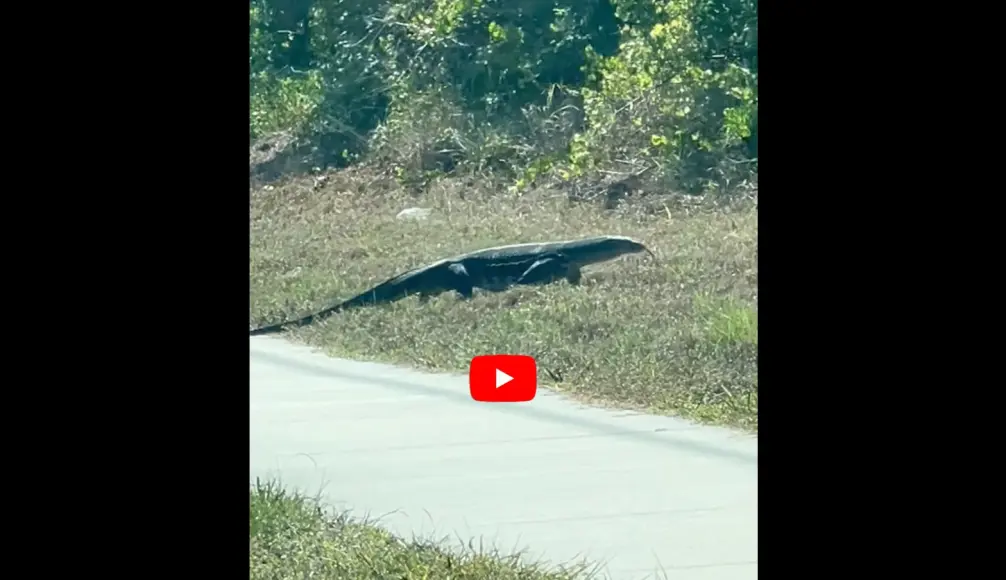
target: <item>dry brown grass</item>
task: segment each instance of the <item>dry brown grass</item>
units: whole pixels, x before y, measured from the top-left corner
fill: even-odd
[[[343,312],[315,325],[289,333],[290,338],[321,347],[332,355],[409,364],[435,369],[465,371],[472,355],[490,353],[526,353],[538,359],[542,384],[596,402],[688,416],[696,419],[757,430],[757,209],[750,203],[716,208],[686,204],[668,196],[651,196],[611,211],[592,203],[572,203],[558,191],[538,191],[521,196],[453,179],[439,181],[424,195],[416,198],[364,168],[353,169],[251,190],[251,326],[256,326],[304,315],[335,299],[348,298],[404,270],[448,256],[493,245],[618,233],[642,240],[658,254],[659,262],[633,256],[585,270],[585,284],[575,288],[564,283],[538,288],[526,287],[464,301],[446,294],[421,307],[414,298],[389,305]],[[401,210],[415,205],[432,209],[431,217],[422,221],[400,221],[395,216]]]

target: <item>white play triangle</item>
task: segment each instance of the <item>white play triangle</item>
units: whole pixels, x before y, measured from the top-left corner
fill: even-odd
[[[503,372],[496,368],[496,389],[504,385],[513,380],[513,377],[510,376]]]

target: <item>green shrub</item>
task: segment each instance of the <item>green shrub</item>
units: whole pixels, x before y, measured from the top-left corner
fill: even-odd
[[[618,0],[616,12],[624,23],[618,54],[608,57],[591,54],[590,67],[599,88],[585,87],[583,91],[588,128],[571,143],[569,166],[574,175],[618,160],[638,169],[655,167],[676,186],[694,192],[713,185],[728,185],[756,172],[757,94],[757,0]]]
[[[252,0],[250,7],[250,67],[249,71],[250,99],[250,135],[253,139],[269,133],[286,130],[297,132],[308,126],[314,112],[322,101],[324,94],[322,79],[318,71],[314,70],[299,71],[282,63],[283,51],[290,49],[294,36],[292,32],[275,30],[271,9],[266,0]]]
[[[522,188],[543,177],[564,180],[610,173],[646,173],[667,188],[698,192],[712,188],[729,189],[757,174],[757,0],[397,0],[252,0],[251,5],[251,135],[284,129],[309,137],[328,162],[346,163],[368,155],[393,168],[402,179],[420,181],[461,169],[486,177],[501,177]]]

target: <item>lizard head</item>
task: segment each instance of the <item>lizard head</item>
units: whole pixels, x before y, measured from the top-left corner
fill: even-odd
[[[606,236],[599,239],[591,245],[590,251],[591,257],[597,260],[608,260],[616,258],[623,255],[644,252],[648,253],[656,261],[654,253],[642,243],[624,236]]]

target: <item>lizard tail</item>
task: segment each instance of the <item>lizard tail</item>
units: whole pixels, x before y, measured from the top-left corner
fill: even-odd
[[[341,303],[337,305],[306,316],[302,318],[261,327],[250,331],[250,336],[259,336],[273,334],[281,332],[289,327],[296,328],[305,326],[327,317],[332,314],[342,309],[346,303]]]
[[[301,319],[273,324],[257,328],[250,331],[250,336],[260,336],[278,333],[283,331],[288,327],[300,327],[309,323],[314,317],[314,315],[310,315]]]
[[[299,328],[314,323],[342,310],[349,308],[369,305],[391,300],[395,300],[405,297],[405,294],[398,295],[393,293],[389,294],[387,287],[387,282],[354,297],[322,310],[299,319],[265,326],[250,331],[250,336],[258,336],[279,333],[287,327]]]
[[[277,333],[282,331],[285,325],[290,323],[280,323],[278,324],[270,325],[251,330],[250,332],[250,336],[259,336],[272,334]]]

